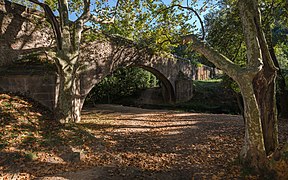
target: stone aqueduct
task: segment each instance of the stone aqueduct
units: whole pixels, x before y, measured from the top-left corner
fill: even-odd
[[[33,67],[33,70],[26,69],[21,66],[14,71],[10,69],[12,63],[24,54],[45,48],[49,48],[53,46],[53,34],[49,26],[45,21],[41,12],[34,11],[16,4],[12,4],[7,1],[0,1],[0,24],[1,28],[0,43],[0,66],[2,67],[0,73],[0,88],[4,91],[19,92],[28,95],[51,109],[56,106],[58,90],[57,80],[57,72],[49,72],[45,69],[41,69],[41,67]],[[106,76],[115,70],[120,67],[137,66],[152,72],[163,83],[163,95],[167,102],[173,102],[186,101],[191,99],[193,89],[191,77],[192,77],[192,66],[187,62],[171,57],[169,58],[153,54],[146,48],[140,48],[131,42],[116,36],[110,36],[110,37],[92,42],[82,43],[80,62],[83,67],[83,71],[79,75],[79,80],[77,83],[79,110],[80,113],[86,96],[93,87]]]

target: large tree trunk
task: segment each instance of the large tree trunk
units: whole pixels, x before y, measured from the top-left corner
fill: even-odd
[[[244,78],[237,81],[240,86],[243,99],[244,107],[245,129],[244,145],[241,152],[241,158],[243,163],[248,166],[260,171],[262,169],[266,169],[266,156],[264,142],[263,133],[261,124],[260,113],[255,95],[253,86],[252,81],[253,78]]]
[[[80,120],[80,111],[81,107],[79,101],[79,97],[80,87],[79,80],[77,76],[77,65],[70,63],[74,60],[72,58],[72,60],[66,56],[65,58],[60,58],[57,64],[58,70],[59,82],[59,86],[57,104],[55,111],[56,119],[63,123],[74,122],[79,122]],[[66,58],[69,60],[64,60]]]
[[[271,57],[269,50],[261,25],[261,17],[257,0],[239,0],[238,5],[241,18],[246,47],[247,63],[245,67],[240,67],[221,54],[220,54],[208,45],[198,40],[194,35],[185,36],[183,42],[193,42],[191,47],[198,52],[202,54],[217,67],[224,71],[227,75],[236,81],[240,87],[244,106],[245,130],[245,136],[244,145],[241,154],[242,159],[245,164],[255,169],[260,173],[268,173],[269,167],[267,160],[267,155],[274,151],[278,145],[277,116],[275,94],[275,81],[277,69]]]

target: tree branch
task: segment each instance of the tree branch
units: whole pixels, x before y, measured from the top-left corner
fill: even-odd
[[[97,17],[93,15],[91,17],[90,15],[90,20],[96,23],[103,24],[113,24],[115,21],[115,16],[114,16],[110,19],[106,20],[108,19],[102,19]]]
[[[86,22],[90,19],[91,14],[90,9],[90,4],[91,4],[90,0],[85,0],[83,1],[84,5],[83,12],[80,17],[76,20],[76,23],[82,21],[85,23]]]
[[[255,11],[258,10],[258,5],[254,1],[246,0],[240,0],[238,3],[241,19],[243,30],[244,35],[245,39],[245,43],[247,48],[247,57],[249,66],[259,67],[263,65],[263,59],[259,42],[259,39],[257,31],[258,31],[256,27],[260,20],[256,17],[255,16]]]
[[[44,12],[45,10],[45,15],[48,20],[48,21],[52,26],[54,34],[56,38],[57,47],[58,49],[62,49],[62,43],[61,38],[62,40],[61,34],[61,30],[59,26],[59,23],[56,17],[49,6],[47,4],[39,2],[38,0],[27,0],[38,5],[43,8]]]
[[[58,0],[58,4],[60,19],[61,27],[63,28],[65,26],[69,25],[70,21],[69,22],[68,8],[68,4],[67,0]],[[63,29],[62,30],[63,32]]]
[[[194,35],[187,35],[182,37],[184,45],[185,44],[191,42],[191,46],[190,47],[197,52],[203,55],[218,68],[222,70],[231,77],[235,80],[237,78],[239,71],[240,73],[241,67],[230,60],[227,57],[220,53],[215,50],[207,44],[201,40],[200,40]]]
[[[179,4],[174,5],[170,6],[173,8],[173,7],[177,7],[181,8],[186,9],[193,12],[197,17],[199,21],[201,26],[202,34],[201,40],[204,40],[205,38],[205,33],[204,24],[198,12],[193,9],[192,7],[188,7],[188,6],[186,7]]]

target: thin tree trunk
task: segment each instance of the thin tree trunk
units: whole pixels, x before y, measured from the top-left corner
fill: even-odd
[[[278,85],[278,92],[277,96],[279,97],[279,106],[280,110],[279,112],[281,117],[284,118],[288,119],[288,91],[286,88],[286,84],[285,79],[280,68],[280,66],[278,62],[277,58],[275,54],[274,47],[273,49],[272,45],[269,45],[269,51],[271,55],[271,57],[275,65],[278,69],[277,74],[277,80],[276,78]]]

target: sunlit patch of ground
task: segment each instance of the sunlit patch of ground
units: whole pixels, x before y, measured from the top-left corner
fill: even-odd
[[[196,179],[233,179],[245,176],[241,173],[237,158],[242,145],[244,129],[243,121],[240,116],[190,113],[163,110],[159,111],[111,105],[100,105],[92,109],[87,109],[82,112],[82,121],[78,124],[69,124],[63,125],[53,121],[49,113],[26,100],[22,100],[18,97],[2,94],[0,98],[0,137],[0,177],[7,179],[29,179],[37,177],[43,177],[42,179],[60,178],[79,179],[120,179]],[[287,135],[281,136],[282,140],[287,139]],[[279,130],[283,133],[284,124]]]

